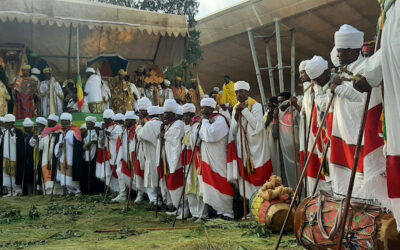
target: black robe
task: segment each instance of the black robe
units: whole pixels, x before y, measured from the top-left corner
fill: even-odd
[[[26,160],[25,143],[25,136],[22,130],[15,128],[14,132],[16,135],[16,173],[15,184],[18,185],[22,185],[22,182],[24,173],[24,169]]]
[[[73,146],[73,156],[72,175],[72,180],[75,181],[81,181],[83,174],[83,156],[82,158],[83,152],[83,142],[78,140],[74,137]]]

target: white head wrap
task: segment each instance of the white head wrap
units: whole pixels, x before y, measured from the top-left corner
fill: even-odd
[[[200,105],[202,106],[200,107],[206,107],[204,106],[210,107],[215,109],[216,107],[216,101],[212,98],[203,98],[201,101]]]
[[[307,63],[311,60],[303,60],[299,65],[299,72],[301,72],[305,70]]]
[[[330,55],[332,64],[336,67],[339,67],[340,66],[340,62],[338,56],[337,48],[335,47],[334,47],[331,52]]]
[[[214,91],[218,93],[220,91],[219,87],[214,87],[213,90]]]
[[[112,119],[114,115],[114,111],[110,109],[105,109],[107,110],[104,110],[103,114],[103,118],[108,119],[106,118],[111,119]]]
[[[56,115],[52,114],[48,116],[48,120],[51,120],[57,122],[59,121],[59,117]]]
[[[125,120],[134,120],[138,121],[139,119],[139,117],[135,115],[135,112],[133,111],[127,111],[125,114]]]
[[[305,70],[308,76],[313,80],[318,77],[321,76],[324,71],[328,69],[328,63],[326,60],[319,56],[314,56],[307,64]]]
[[[15,116],[11,114],[6,114],[4,117],[5,122],[15,122]]]
[[[91,73],[95,74],[97,72],[93,69],[95,68],[89,67],[86,69],[86,73]]]
[[[334,36],[335,42],[335,47],[339,49],[358,49],[362,48],[364,41],[364,33],[358,30],[352,26],[347,24],[343,24],[338,31],[336,31]]]
[[[139,99],[137,103],[138,109],[139,110],[147,110],[148,107],[152,106],[152,104],[150,100],[146,97],[143,97]]]
[[[47,120],[43,117],[37,117],[36,120],[37,125],[38,123],[44,125],[45,126],[49,125],[48,124]]]
[[[194,104],[192,103],[188,103],[184,104],[182,108],[183,108],[183,113],[194,113],[196,112],[196,108]]]
[[[34,126],[34,122],[29,118],[25,118],[23,122],[23,127],[33,127]]]
[[[164,79],[164,85],[167,87],[169,87],[171,83],[168,79]]]
[[[234,90],[236,91],[240,90],[244,90],[248,91],[250,90],[250,86],[248,82],[242,81],[237,81],[234,85]]]
[[[147,108],[147,111],[149,116],[158,115],[159,113],[159,108],[156,106],[151,106]]]
[[[97,118],[93,116],[87,116],[85,119],[86,122],[91,122],[96,123],[97,122]]]
[[[118,113],[114,115],[113,118],[114,121],[119,121],[123,120],[124,121],[125,120],[125,116],[121,113]]]
[[[65,113],[67,112],[63,113],[62,114],[60,120],[67,120],[71,122],[72,122],[72,115],[69,113]]]
[[[4,123],[5,121],[4,117],[0,117],[0,122]]]
[[[174,99],[167,99],[166,101],[165,99],[164,106],[164,112],[169,112],[176,113],[178,105]]]
[[[183,107],[180,105],[178,105],[176,111],[176,113],[174,114],[182,116],[183,114]]]
[[[96,128],[98,128],[102,129],[102,123],[100,122],[96,122],[95,125]]]
[[[158,108],[158,115],[160,115],[164,114],[164,108],[159,106],[157,106]]]
[[[35,68],[32,68],[31,71],[32,74],[36,74],[39,75],[41,73],[39,69]]]
[[[80,126],[80,129],[87,129],[87,125],[88,124],[84,123]]]

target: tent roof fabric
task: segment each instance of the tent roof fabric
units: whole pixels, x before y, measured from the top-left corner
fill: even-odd
[[[296,73],[297,66],[302,60],[312,58],[313,55],[320,55],[330,60],[330,52],[334,45],[334,33],[341,25],[346,23],[354,26],[365,33],[365,40],[371,40],[376,33],[376,25],[380,10],[377,0],[249,0],[199,20],[196,29],[201,32],[201,43],[204,59],[198,69],[199,77],[205,90],[211,90],[215,86],[222,86],[223,76],[228,74],[233,81],[244,80],[250,82],[253,96],[259,96],[257,81],[248,38],[247,30],[251,29],[255,37],[254,40],[260,67],[267,67],[266,50],[266,41],[270,39],[270,50],[273,67],[277,64],[277,54],[274,22],[275,18],[280,19],[280,24],[283,62],[284,66],[290,65],[290,57],[291,47],[290,30],[294,28],[296,39]],[[263,80],[264,88],[268,97],[270,88],[268,71],[264,70],[260,72]],[[284,69],[285,91],[290,89],[290,69]],[[279,93],[277,71],[275,69],[274,78],[275,88]]]
[[[78,25],[84,25],[91,29],[99,27],[114,29],[121,31],[139,30],[150,34],[166,36],[181,36],[185,37],[187,34],[187,21],[185,16],[165,14],[129,8],[83,0],[2,0],[0,3],[0,20],[3,22],[13,22],[13,21],[54,26],[53,25],[69,27],[72,24],[74,28]]]
[[[117,54],[129,61],[128,70],[133,73],[138,65],[143,65],[175,66],[180,64],[183,59],[187,43],[187,18],[183,16],[159,13],[82,0],[0,0],[0,49],[16,46],[21,47],[37,54],[51,66],[57,76],[68,76],[73,77],[77,71],[77,52],[79,47],[80,69],[82,74],[85,70],[87,61],[101,54]],[[77,35],[79,27],[79,41]]]

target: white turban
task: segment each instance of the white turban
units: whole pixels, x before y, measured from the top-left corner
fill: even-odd
[[[11,114],[6,114],[4,117],[5,122],[15,122],[15,116]]]
[[[196,108],[194,104],[192,103],[188,103],[184,104],[182,108],[183,108],[183,113],[194,113],[196,112]]]
[[[125,120],[125,116],[123,114],[119,113],[118,113],[114,115],[113,118],[114,121],[119,121],[123,120],[124,121]]]
[[[218,93],[220,91],[219,87],[214,87],[213,90],[214,91]]]
[[[167,87],[169,87],[171,83],[168,79],[164,79],[164,85]]]
[[[174,99],[167,99],[166,101],[165,99],[164,106],[164,112],[169,112],[176,113],[178,106],[178,105]]]
[[[328,62],[320,56],[314,56],[307,64],[305,70],[308,76],[313,80],[318,77],[321,76],[324,71],[328,69]]]
[[[67,120],[71,122],[72,122],[72,115],[69,113],[63,113],[62,112],[61,117],[60,119],[63,120]]]
[[[5,121],[4,117],[0,117],[0,122],[4,123]]]
[[[86,122],[91,122],[96,123],[97,122],[97,118],[93,116],[87,116],[85,119]]]
[[[96,122],[95,125],[96,128],[98,128],[102,129],[102,122]]]
[[[34,126],[34,122],[29,118],[25,118],[23,122],[23,127],[33,127]]]
[[[139,119],[140,118],[136,115],[134,111],[127,111],[125,114],[125,120],[134,120],[138,121]]]
[[[337,48],[335,47],[334,47],[331,52],[330,55],[332,64],[336,67],[339,67],[340,66],[340,62],[338,56]]]
[[[299,65],[299,72],[301,72],[305,70],[307,63],[311,60],[303,60]]]
[[[250,86],[248,82],[242,81],[237,81],[234,85],[234,90],[236,91],[240,90],[244,90],[248,91],[250,90]]]
[[[96,73],[94,69],[95,68],[89,67],[86,69],[86,73],[91,73],[95,74]]]
[[[45,126],[49,125],[48,124],[47,120],[43,117],[37,117],[36,120],[37,125],[38,123],[44,125]]]
[[[31,71],[32,74],[36,74],[39,75],[41,73],[39,69],[35,68],[32,68]]]
[[[87,129],[87,125],[88,124],[84,123],[80,126],[80,129]]]
[[[158,108],[158,115],[160,115],[164,114],[164,108],[159,106],[157,106]]]
[[[364,41],[364,33],[358,30],[352,26],[347,24],[343,24],[338,31],[336,31],[334,36],[335,42],[335,47],[339,49],[358,49],[362,48]]]
[[[152,106],[152,104],[150,100],[146,97],[143,97],[139,99],[137,103],[138,109],[139,110],[147,110],[148,107]]]
[[[183,114],[183,107],[180,105],[178,105],[176,111],[176,115],[178,115],[182,116]]]
[[[148,115],[151,116],[158,115],[159,113],[159,107],[155,106],[151,106],[147,108]]]
[[[57,122],[59,121],[59,117],[56,115],[52,114],[48,116],[48,120],[51,120]]]
[[[200,107],[206,107],[204,106],[210,107],[215,109],[216,107],[216,101],[212,98],[203,98],[201,101],[200,105],[202,106]]]
[[[110,109],[105,109],[107,110],[104,110],[103,114],[103,118],[105,119],[109,118],[107,119],[112,119],[114,115],[114,111]]]

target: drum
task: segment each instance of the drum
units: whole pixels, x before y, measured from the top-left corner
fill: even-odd
[[[290,204],[290,198],[286,195],[279,198],[281,199],[273,200],[269,201],[265,200],[260,207],[258,213],[258,222],[273,232],[280,232],[282,226],[286,216],[289,210]],[[284,230],[285,232],[293,230],[294,210],[292,210],[287,224]]]
[[[308,197],[300,204],[295,213],[294,224],[294,232],[299,243],[304,247],[308,249],[332,249],[336,248],[340,232],[339,225],[342,215],[339,211],[343,211],[344,204],[344,200],[336,200],[328,194],[322,192],[313,198]],[[346,223],[345,234],[343,242],[343,249],[397,249],[400,244],[400,238],[396,229],[396,223],[392,215],[384,212],[379,207],[363,204],[352,203],[348,213],[348,219]]]

